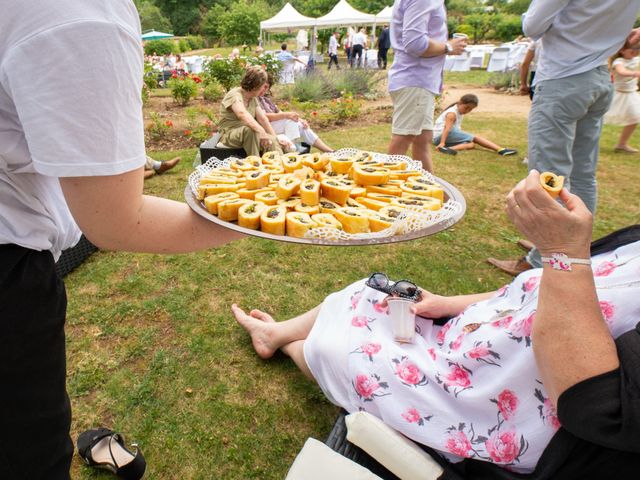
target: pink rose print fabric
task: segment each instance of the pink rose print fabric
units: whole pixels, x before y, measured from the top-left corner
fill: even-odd
[[[544,279],[541,269],[532,269],[523,273],[489,299],[469,306],[457,316],[440,326],[418,316],[416,322],[416,337],[413,344],[403,344],[393,341],[389,311],[381,303],[385,295],[367,287],[360,281],[327,297],[305,346],[305,358],[319,385],[331,401],[351,412],[362,410],[370,412],[409,438],[449,455],[494,463],[517,473],[531,473],[544,450],[560,426],[556,411],[541,381],[532,347],[540,287]],[[593,258],[593,273],[603,319],[614,339],[633,328],[640,317],[640,241]]]

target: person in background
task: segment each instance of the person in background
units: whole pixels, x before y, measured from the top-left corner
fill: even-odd
[[[531,42],[528,48],[524,58],[520,66],[520,93],[523,95],[529,95],[532,101],[535,91],[534,81],[537,64],[542,48],[542,44],[540,38],[538,40]]]
[[[281,47],[281,51],[277,55],[277,59],[282,62],[285,63],[290,61],[294,61],[300,63],[306,67],[306,64],[297,57],[287,50],[287,44],[282,42]]]
[[[219,142],[230,148],[243,148],[247,155],[259,156],[261,151],[276,151],[282,154],[282,150],[277,140],[276,134],[264,112],[258,103],[257,98],[265,94],[269,87],[267,72],[258,66],[252,66],[247,69],[241,81],[240,86],[229,90],[221,102],[221,115],[219,126],[220,137]]]
[[[0,226],[0,431],[0,478],[16,480],[67,480],[74,449],[70,436],[71,408],[66,389],[65,328],[67,298],[63,280],[56,275],[55,264],[62,251],[75,245],[83,234],[102,250],[173,254],[215,247],[241,237],[235,232],[203,219],[184,203],[143,194],[143,171],[146,160],[141,95],[143,72],[140,18],[131,0],[60,0],[56,2],[5,0],[0,18]]]
[[[231,52],[228,57],[231,61],[240,57],[240,51],[238,48],[234,48]]]
[[[184,76],[188,74],[187,69],[185,61],[182,58],[180,54],[178,54],[177,56],[176,54],[175,65],[175,70],[176,74],[180,76]]]
[[[434,128],[434,137],[433,142],[439,152],[456,156],[458,151],[474,149],[476,145],[492,150],[502,156],[508,156],[516,154],[516,150],[502,147],[484,138],[461,130],[462,118],[478,106],[479,101],[477,96],[472,94],[467,94],[462,96],[459,100],[448,107],[442,112],[436,121]]]
[[[147,179],[151,177],[155,174],[161,174],[175,167],[180,161],[182,157],[174,157],[173,159],[162,162],[153,159],[147,155],[146,158],[146,162],[144,168],[144,179]]]
[[[342,40],[344,49],[347,59],[347,64],[350,68],[352,65],[352,36],[353,36],[351,31],[348,27],[347,31]]]
[[[283,111],[279,109],[272,99],[270,87],[274,84],[274,79],[271,74],[267,74],[268,82],[268,89],[258,99],[259,105],[264,112],[274,131],[278,135],[284,135],[299,148],[301,147],[300,142],[303,142],[323,152],[331,152],[334,150],[322,141],[318,136],[310,127],[307,121],[297,113],[292,111]]]
[[[339,33],[336,31],[330,36],[329,41],[328,50],[329,60],[327,69],[330,70],[333,63],[335,63],[336,69],[340,69],[338,62],[338,49],[339,45],[338,38]]]
[[[640,95],[638,91],[638,84],[640,60],[638,56],[639,50],[630,48],[622,48],[611,60],[611,69],[614,81],[614,96],[610,109],[605,115],[604,120],[606,124],[618,125],[623,127],[618,141],[614,148],[615,152],[630,153],[638,153],[638,149],[631,147],[628,142],[640,121]]]
[[[462,53],[466,45],[467,38],[456,38],[448,40],[445,8],[443,2],[434,0],[395,0],[390,30],[391,45],[394,50],[394,60],[388,75],[388,88],[393,103],[392,136],[388,151],[389,154],[405,155],[410,145],[412,149],[412,158],[421,162],[424,169],[433,173],[430,145],[432,141],[434,122],[435,97],[441,93],[445,55],[458,55]]]
[[[534,84],[536,91],[529,116],[528,133],[528,168],[540,171],[549,171],[565,177],[565,185],[583,200],[591,212],[596,213],[597,189],[596,174],[603,117],[609,108],[613,97],[613,88],[606,60],[626,44],[631,47],[637,46],[640,38],[640,30],[632,28],[640,10],[640,0],[605,0],[598,2],[587,0],[571,0],[559,2],[554,0],[533,0],[523,18],[523,31],[532,41],[541,40],[543,49],[538,62]],[[489,263],[512,275],[541,265],[540,254],[534,247],[526,256],[513,260],[486,259]]]
[[[351,65],[352,69],[355,63],[356,68],[361,68],[363,59],[363,53],[367,47],[367,36],[365,28],[361,28],[358,32],[353,35],[352,42]]]
[[[377,44],[378,54],[377,56],[378,68],[385,69],[387,68],[387,54],[391,44],[389,30],[389,25],[384,25],[382,30],[378,37]]]

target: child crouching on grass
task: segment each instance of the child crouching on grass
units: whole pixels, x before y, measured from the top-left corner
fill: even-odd
[[[483,147],[494,151],[503,156],[513,155],[517,153],[517,150],[502,147],[482,137],[465,132],[461,130],[462,116],[469,113],[478,106],[479,101],[477,96],[472,94],[466,94],[453,104],[444,110],[436,120],[434,128],[434,137],[433,142],[439,152],[452,155],[456,155],[458,151],[473,149],[476,144]]]

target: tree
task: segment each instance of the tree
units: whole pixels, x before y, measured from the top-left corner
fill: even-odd
[[[242,0],[233,4],[220,20],[220,28],[222,35],[228,43],[236,45],[247,44],[249,45],[256,44],[260,33],[260,21],[269,18],[271,15],[270,9],[264,0],[253,1],[250,3],[246,0]]]
[[[202,19],[200,26],[200,31],[205,37],[211,41],[218,41],[223,37],[222,20],[227,11],[227,7],[223,5],[217,4],[208,10]]]
[[[473,43],[477,43],[485,39],[488,33],[492,28],[494,22],[498,20],[497,15],[493,14],[481,13],[483,14],[474,14],[464,17],[464,23],[471,27],[471,35]]]
[[[173,29],[171,23],[167,17],[165,17],[157,6],[149,2],[142,2],[138,8],[141,24],[142,31],[151,30],[156,30],[165,32],[169,32]]]

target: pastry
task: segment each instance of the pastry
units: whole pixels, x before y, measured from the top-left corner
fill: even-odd
[[[293,195],[298,191],[301,184],[301,181],[297,178],[291,175],[286,175],[279,179],[275,192],[279,199],[287,199]]]
[[[388,170],[382,168],[370,167],[358,165],[354,165],[352,173],[353,179],[358,185],[366,186],[377,185],[382,185],[388,182],[390,178]]]
[[[422,199],[412,199],[404,197],[400,197],[394,200],[392,200],[391,205],[402,207],[406,207],[411,206],[419,208],[423,210],[438,210],[443,206],[439,199],[427,196],[423,196]]]
[[[338,174],[345,174],[349,172],[354,162],[352,158],[343,156],[343,157],[332,158],[329,162],[331,167],[331,171]]]
[[[369,227],[372,232],[377,232],[389,228],[393,223],[394,219],[380,214],[380,213],[371,210],[367,210],[365,213],[369,219]]]
[[[262,156],[262,162],[265,164],[281,164],[281,160],[280,159],[281,155],[277,152],[275,151],[271,151],[269,152],[265,152]]]
[[[240,159],[234,158],[236,159],[231,160],[230,165],[231,168],[239,171],[245,171],[255,169],[260,167],[262,163],[260,158],[255,156],[251,156],[244,159]]]
[[[390,179],[395,180],[408,180],[408,179],[413,177],[420,176],[420,172],[413,170],[391,170],[390,173]]]
[[[308,230],[317,226],[316,224],[307,213],[293,212],[286,213],[286,231],[287,235],[298,238],[303,238]]]
[[[207,196],[204,200],[205,207],[210,214],[217,215],[218,213],[218,204],[223,201],[228,200],[239,198],[238,194],[234,192],[224,192],[213,195]]]
[[[348,233],[365,233],[369,231],[369,218],[359,209],[348,207],[340,207],[333,212],[333,213],[336,218],[342,225],[344,230]]]
[[[375,185],[367,186],[366,189],[368,193],[372,192],[385,194],[389,195],[400,196],[402,192],[402,190],[399,186],[395,185],[387,184],[382,185]]]
[[[394,219],[396,219],[405,209],[402,207],[394,205],[389,205],[389,206],[381,208],[378,212],[380,215]]]
[[[438,199],[442,202],[444,202],[444,191],[442,187],[437,185],[429,185],[418,183],[412,183],[411,184],[409,180],[400,187],[403,192],[406,192],[411,194],[418,195],[433,197]]]
[[[564,180],[564,176],[560,176],[555,174],[551,172],[544,172],[540,174],[540,182],[544,190],[547,191],[552,198],[557,198],[559,194],[563,187]]]
[[[212,184],[234,184],[238,182],[238,176],[225,175],[219,174],[221,175],[209,175],[201,177],[199,181],[199,185]]]
[[[203,185],[198,185],[198,199],[201,200],[210,195],[214,195],[219,193],[236,191],[244,186],[244,184],[207,184]]]
[[[242,188],[237,190],[236,193],[242,198],[253,200],[255,200],[255,196],[259,193],[266,192],[270,192],[273,190],[267,187],[263,188],[254,189]]]
[[[319,204],[320,212],[321,213],[331,213],[335,211],[339,206],[338,204],[326,198],[322,197],[321,196]]]
[[[282,156],[282,164],[285,172],[290,173],[302,166],[302,162],[299,156],[295,153],[289,153]]]
[[[262,210],[260,217],[261,230],[266,233],[277,235],[285,235],[285,223],[287,210],[285,206],[268,206]]]
[[[311,216],[311,219],[316,223],[318,227],[335,228],[341,230],[343,229],[342,225],[332,214],[324,213],[319,213]]]
[[[254,200],[264,203],[266,205],[276,205],[278,198],[274,191],[270,190],[266,190],[255,194]]]
[[[396,195],[372,192],[367,192],[365,197],[370,198],[379,201],[387,203],[387,204],[397,197]]]
[[[308,213],[306,214],[312,215],[316,214],[320,212],[320,209],[318,204],[314,205],[307,205],[301,202],[301,203],[296,204],[294,208],[294,211],[304,213]]]
[[[239,198],[235,199],[225,200],[219,203],[217,207],[218,211],[218,216],[221,220],[230,221],[236,221],[238,218],[238,211],[241,206],[245,204],[250,202],[250,200]]]
[[[311,168],[314,170],[322,170],[327,163],[329,162],[329,158],[325,156],[322,156],[318,153],[311,153],[302,155],[301,154],[302,164]]]
[[[301,201],[300,197],[296,196],[285,200],[280,198],[277,202],[277,206],[278,205],[284,206],[287,210],[288,211],[294,211],[296,206],[300,204],[302,202]]]
[[[332,179],[326,179],[321,182],[321,188],[322,196],[328,199],[341,205],[344,205],[349,197],[351,187],[344,185],[337,181]]]
[[[318,205],[320,198],[320,181],[309,179],[302,182],[299,191],[302,203],[312,206],[313,205]]]
[[[260,215],[263,209],[267,207],[266,205],[260,202],[250,202],[241,206],[238,211],[238,225],[249,229],[258,230],[260,227]]]
[[[370,152],[362,151],[358,151],[352,158],[353,162],[361,163],[371,161],[373,160],[373,156]]]
[[[260,170],[253,172],[245,174],[246,189],[257,189],[266,187],[270,182],[270,178],[271,172],[264,170]]]
[[[366,188],[362,187],[352,187],[350,191],[349,196],[354,199],[358,197],[366,196]]]
[[[366,208],[377,211],[384,207],[389,206],[389,203],[371,198],[365,197],[359,197],[355,199],[359,203],[365,206]],[[398,198],[397,196],[393,198]]]

